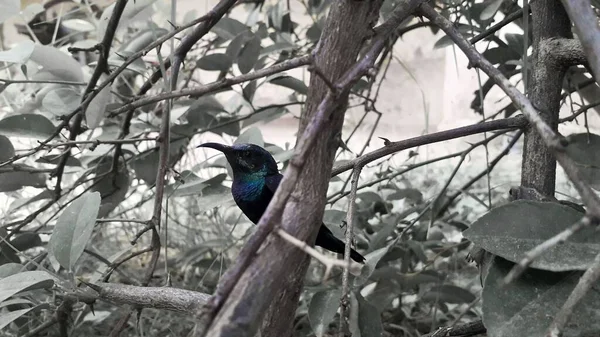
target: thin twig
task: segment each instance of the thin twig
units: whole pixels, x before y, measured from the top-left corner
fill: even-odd
[[[349,270],[351,261],[350,257],[351,251],[351,247],[353,240],[353,231],[355,223],[356,202],[358,183],[363,166],[359,166],[354,168],[352,175],[351,186],[351,191],[349,199],[349,203],[346,221],[345,248],[344,255],[344,261],[346,265],[342,275],[342,292],[340,300],[340,324],[339,333],[341,337],[348,335],[350,333],[349,326],[349,307],[350,303],[349,292]]]

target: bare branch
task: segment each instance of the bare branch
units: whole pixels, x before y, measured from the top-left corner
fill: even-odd
[[[424,4],[420,8],[420,12],[431,21],[440,27],[456,44],[465,54],[468,58],[471,64],[480,68],[491,78],[495,81],[502,90],[509,96],[512,101],[523,113],[530,122],[537,130],[545,143],[551,150],[569,178],[570,178],[585,204],[588,208],[588,213],[594,218],[600,218],[600,199],[590,187],[581,177],[578,166],[570,159],[565,151],[565,147],[569,144],[555,132],[545,123],[531,103],[521,92],[517,90],[507,78],[478,52],[459,32],[452,23],[438,13],[430,5]]]
[[[590,0],[563,0],[561,1],[573,23],[579,39],[580,40],[592,70],[596,82],[600,81],[600,28],[598,25],[598,19],[593,10]]]
[[[137,307],[160,309],[179,312],[192,315],[200,308],[208,302],[211,295],[188,290],[169,287],[142,287],[129,285],[110,283],[84,283],[98,293],[98,298],[102,300],[121,305],[131,305]]]

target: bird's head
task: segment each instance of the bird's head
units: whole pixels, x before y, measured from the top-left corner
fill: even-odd
[[[217,150],[225,154],[227,160],[231,166],[234,175],[239,174],[251,175],[258,174],[265,176],[278,173],[277,163],[269,152],[260,146],[253,144],[237,144],[230,146],[217,143],[205,143],[198,146],[199,147],[205,147]]]

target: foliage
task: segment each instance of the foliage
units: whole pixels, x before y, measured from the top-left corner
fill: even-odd
[[[131,246],[138,232],[151,221],[159,167],[160,119],[169,105],[158,101],[128,111],[127,105],[137,100],[140,89],[171,53],[151,44],[172,30],[164,3],[138,0],[128,2],[107,60],[110,70],[119,74],[110,84],[105,73],[91,92],[84,89],[100,59],[93,46],[102,41],[113,7],[88,9],[79,3],[58,18],[47,8],[29,7],[23,12],[46,17],[58,31],[47,42],[41,30],[36,43],[27,40],[0,52],[0,60],[8,64],[0,92],[7,103],[0,114],[0,192],[6,205],[0,231],[0,327],[10,336],[24,336],[51,319],[66,297],[88,289],[79,281],[139,284],[150,262],[148,255],[135,254],[150,244],[147,235]],[[483,318],[490,336],[540,336],[581,275],[599,252],[598,233],[589,227],[535,261],[529,271],[508,288],[499,288],[498,281],[532,248],[580,219],[583,214],[559,203],[527,201],[505,202],[506,192],[489,189],[489,181],[448,174],[450,165],[458,169],[473,149],[492,143],[493,137],[454,156],[461,161],[446,161],[440,167],[412,151],[400,165],[389,159],[364,170],[357,199],[356,246],[368,259],[360,274],[350,276],[350,330],[354,336],[421,336],[436,327]],[[213,293],[224,270],[233,263],[241,245],[254,229],[234,205],[230,190],[231,173],[223,157],[206,159],[194,146],[209,138],[228,143],[256,143],[268,149],[285,168],[294,148],[271,143],[259,126],[288,117],[302,105],[308,92],[307,81],[295,71],[270,75],[200,95],[180,94],[172,103],[165,214],[161,235],[165,249],[151,283]],[[178,89],[194,89],[223,79],[259,71],[312,52],[325,24],[330,0],[302,0],[303,11],[290,11],[284,1],[239,6],[235,15],[222,18],[187,56]],[[309,270],[295,319],[295,331],[301,336],[321,336],[338,330],[342,272],[337,268],[326,278],[324,267],[314,260]],[[513,24],[521,33],[504,32],[484,36],[481,53],[508,78],[522,80],[531,43],[530,30],[520,19]],[[499,19],[519,9],[515,2],[490,0],[482,1],[437,1],[442,13],[456,22],[459,30],[468,38],[483,34]],[[83,301],[76,303],[69,328],[72,335],[107,335],[125,311],[99,300],[93,309]],[[600,179],[597,151],[600,136],[588,132],[568,136],[568,153],[583,170],[586,182],[598,190]],[[152,309],[144,311],[137,328],[145,335],[185,335],[193,326],[194,318]],[[339,238],[344,236],[349,174],[332,178],[324,222]],[[373,79],[362,80],[353,88],[351,103],[365,106],[365,114],[382,114],[376,109],[377,93],[385,75],[385,62],[393,62],[393,48],[378,62]],[[566,104],[579,99],[592,103],[598,88],[579,67],[570,68],[563,89]],[[595,292],[580,306],[565,336],[599,332]],[[485,118],[509,118],[518,111],[510,102],[492,114],[484,106],[485,99],[495,86],[493,79],[486,79],[475,93],[470,107]],[[466,260],[471,242],[497,255],[482,286],[476,268]],[[428,29],[437,34],[437,27],[424,28],[413,19],[404,23],[390,45],[401,44],[400,30]],[[17,14],[19,3],[0,3],[0,23]],[[275,87],[280,95],[270,105],[261,105],[258,97]],[[384,21],[400,0],[386,0],[380,14]],[[80,128],[71,120],[83,102],[87,102]],[[142,98],[157,95],[168,85],[160,81]],[[336,165],[355,157],[340,148]],[[435,43],[436,48],[451,46],[453,41],[444,35]],[[122,334],[137,335],[134,324]],[[183,24],[196,14],[187,12]],[[591,107],[570,114],[586,114]]]

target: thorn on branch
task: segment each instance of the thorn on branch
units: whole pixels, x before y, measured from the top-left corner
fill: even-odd
[[[388,146],[391,145],[392,142],[388,139],[383,137],[377,137],[383,140],[384,142],[384,146]]]

